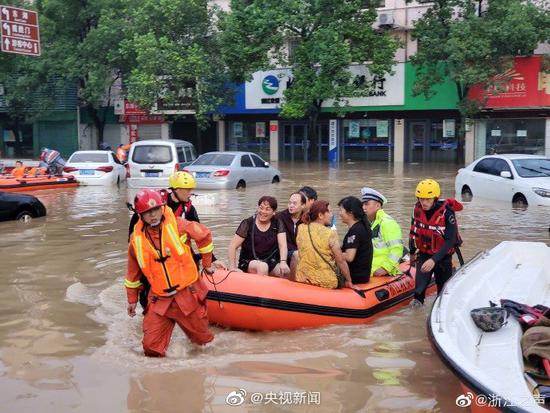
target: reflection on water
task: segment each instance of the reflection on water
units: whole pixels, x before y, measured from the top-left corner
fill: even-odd
[[[426,338],[425,323],[429,307],[413,312],[404,309],[364,326],[333,326],[320,329],[289,332],[257,333],[230,331],[214,328],[216,340],[204,348],[196,348],[177,328],[166,359],[146,359],[141,353],[141,316],[130,320],[125,313],[125,292],[121,284],[125,273],[129,212],[125,205],[137,193],[123,188],[81,188],[36,192],[48,209],[48,216],[27,224],[15,222],[0,223],[0,258],[2,276],[0,280],[0,385],[4,388],[0,400],[6,411],[107,411],[215,411],[303,411],[344,412],[459,411],[454,402],[461,391],[457,381],[434,354]],[[422,178],[431,177],[440,180],[444,197],[452,196],[456,169],[453,165],[393,165],[370,163],[344,163],[335,169],[323,164],[278,164],[283,173],[283,183],[237,191],[197,191],[193,201],[203,222],[212,229],[219,258],[227,260],[226,248],[240,221],[254,212],[259,196],[274,195],[284,209],[290,193],[307,184],[317,189],[321,199],[328,199],[334,206],[344,195],[360,195],[361,186],[373,186],[390,200],[385,209],[402,225],[404,237],[408,234],[416,184]],[[457,216],[464,241],[463,252],[466,259],[507,239],[549,242],[548,210],[541,208],[514,209],[509,204],[494,203],[475,198]],[[227,394],[243,388],[247,395],[240,410],[226,404]],[[276,396],[293,403],[265,403],[267,398]],[[261,393],[262,403],[253,404],[250,398],[251,393]],[[319,405],[315,397],[305,404],[300,397],[320,395]],[[337,223],[340,236],[347,230],[341,223]]]

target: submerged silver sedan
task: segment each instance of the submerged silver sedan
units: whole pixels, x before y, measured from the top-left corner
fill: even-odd
[[[281,174],[279,170],[273,167],[256,154],[251,152],[223,151],[219,152],[209,152],[201,155],[192,163],[184,168],[194,175],[199,189],[240,189],[252,185],[259,185],[269,183],[278,183],[281,179]]]

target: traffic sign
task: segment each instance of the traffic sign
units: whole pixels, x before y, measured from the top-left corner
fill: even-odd
[[[38,18],[37,12],[30,10],[14,7],[0,5],[0,34],[1,50],[5,52],[12,53],[39,56],[41,52],[40,47],[40,40]]]

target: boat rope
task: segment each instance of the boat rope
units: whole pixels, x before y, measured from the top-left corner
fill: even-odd
[[[214,288],[219,306],[219,307],[223,309],[223,305],[220,299],[220,296],[216,286],[222,283],[228,278],[231,273],[235,272],[239,272],[240,271],[233,270],[229,270],[224,278],[218,282],[215,281],[213,274],[209,274],[204,268],[201,270],[201,274],[205,276],[210,283],[214,286]]]

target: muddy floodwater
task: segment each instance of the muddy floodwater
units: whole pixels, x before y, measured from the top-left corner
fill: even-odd
[[[215,340],[203,349],[192,345],[176,327],[166,359],[147,359],[141,354],[141,315],[131,319],[126,315],[126,297],[122,283],[125,276],[129,214],[124,203],[134,195],[123,186],[110,188],[83,187],[35,193],[47,206],[48,216],[28,223],[0,222],[0,412],[331,412],[459,412],[454,400],[462,393],[459,383],[433,352],[425,332],[429,306],[414,312],[403,308],[368,325],[330,327],[289,332],[251,333],[214,328]],[[333,206],[345,195],[359,195],[361,186],[373,186],[390,200],[385,209],[402,224],[403,235],[407,237],[417,181],[428,176],[440,180],[444,197],[454,196],[455,165],[392,165],[372,163],[345,163],[334,169],[325,164],[278,164],[284,177],[280,184],[217,192],[199,191],[193,201],[203,222],[213,230],[217,256],[227,262],[227,246],[240,221],[253,213],[259,196],[274,195],[284,209],[291,192],[306,184],[318,189],[320,198],[329,200]],[[463,253],[466,259],[505,240],[549,241],[549,209],[538,208],[516,209],[510,205],[473,198],[457,216],[464,242]],[[229,393],[245,399],[239,407],[227,403]],[[339,237],[345,234],[343,223],[338,223]]]

